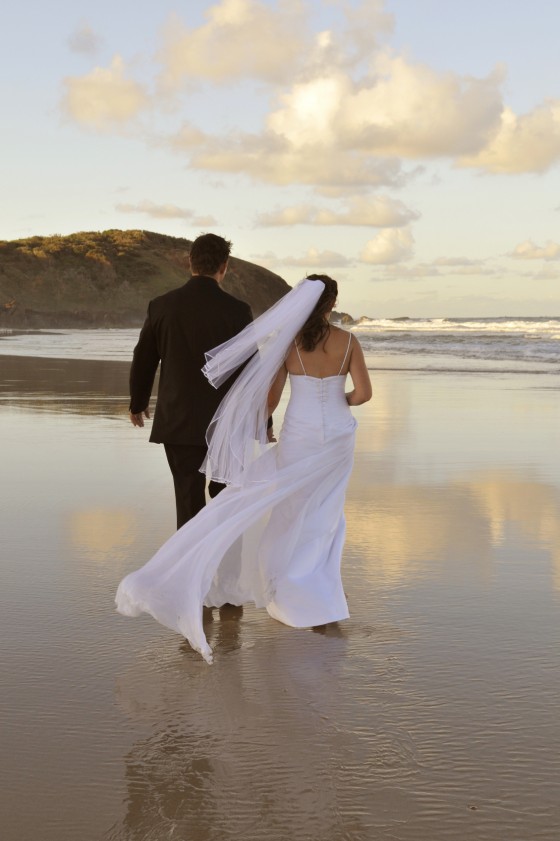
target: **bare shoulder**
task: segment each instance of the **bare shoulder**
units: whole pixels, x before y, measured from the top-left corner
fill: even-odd
[[[330,335],[339,339],[345,336],[347,341],[348,332],[334,324],[330,324],[329,329]]]
[[[284,365],[289,371],[290,364],[299,358],[298,357],[295,342],[293,342],[290,347],[284,361]]]
[[[355,338],[351,332],[343,329],[335,325],[330,324],[330,336],[335,346],[342,346],[346,347],[350,341],[352,345],[354,338]]]

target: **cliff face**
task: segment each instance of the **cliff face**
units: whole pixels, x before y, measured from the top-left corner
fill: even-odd
[[[0,327],[22,328],[115,326],[120,327],[137,326],[142,323],[150,299],[182,284],[189,278],[188,257],[191,244],[189,240],[138,230],[125,231],[111,230],[103,232],[79,233],[68,236],[40,237],[10,241],[0,241]],[[233,257],[222,288],[250,304],[256,317],[291,289],[289,285],[279,276],[261,267]]]

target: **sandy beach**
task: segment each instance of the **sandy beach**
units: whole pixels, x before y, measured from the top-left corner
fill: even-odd
[[[359,426],[355,466],[348,493],[344,579],[351,620],[319,631],[289,629],[249,606],[241,611],[214,611],[207,631],[217,657],[210,668],[181,639],[145,616],[131,621],[115,613],[112,599],[119,580],[149,558],[175,527],[173,489],[162,447],[148,444],[148,429],[133,429],[127,419],[127,362],[0,356],[0,390],[2,579],[0,620],[3,675],[0,794],[4,841],[136,841],[246,839],[250,841],[555,841],[560,823],[560,729],[557,724],[560,689],[560,374],[391,371],[380,356],[371,362],[374,399],[355,411]]]

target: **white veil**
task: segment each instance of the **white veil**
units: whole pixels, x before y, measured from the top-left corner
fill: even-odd
[[[304,325],[324,290],[324,282],[317,280],[303,279],[285,296],[237,335],[205,354],[206,363],[202,371],[212,385],[217,388],[245,362],[249,360],[218,408],[207,430],[208,453],[200,470],[216,481],[241,486],[248,480],[248,467],[266,446],[268,413],[267,400],[269,390],[288,353],[291,343]]]

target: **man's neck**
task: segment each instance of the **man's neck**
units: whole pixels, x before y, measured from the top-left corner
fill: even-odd
[[[213,280],[219,285],[221,281],[220,278],[224,279],[223,278],[223,276],[218,273],[213,275],[202,273],[192,273],[191,277],[198,277],[211,279]]]

